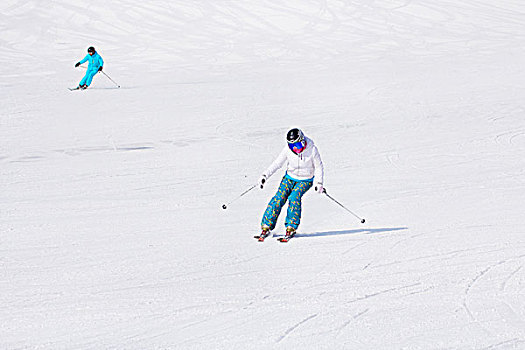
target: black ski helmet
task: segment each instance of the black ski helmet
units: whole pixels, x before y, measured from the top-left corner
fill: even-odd
[[[96,52],[95,48],[92,46],[90,46],[87,50],[88,53],[92,53]]]
[[[288,143],[292,143],[299,142],[304,140],[304,136],[303,132],[299,129],[298,128],[294,128],[290,130],[289,130],[286,137]]]

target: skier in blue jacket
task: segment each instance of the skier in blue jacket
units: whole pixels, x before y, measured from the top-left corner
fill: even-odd
[[[95,48],[91,46],[87,49],[88,54],[80,61],[75,64],[75,68],[79,66],[87,61],[89,62],[87,70],[85,75],[80,82],[78,88],[83,90],[88,88],[91,83],[93,78],[98,72],[102,71],[104,62],[101,56],[96,52]]]

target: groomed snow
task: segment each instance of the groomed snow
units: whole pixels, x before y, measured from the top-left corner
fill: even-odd
[[[258,1],[154,1],[2,0],[0,12],[0,349],[525,349],[525,116],[525,3],[519,0],[353,1],[314,0]],[[284,172],[274,175],[264,190],[253,190],[224,209],[220,208],[253,185],[283,146],[286,130],[295,125],[316,141],[325,165],[325,186],[332,196],[368,221],[364,225],[327,198],[310,191],[303,199],[303,218],[297,238],[283,245],[273,237],[260,244],[251,237],[259,232],[260,219]],[[121,88],[99,73],[89,90],[70,92],[86,71],[73,67],[93,44],[106,62],[104,70]],[[282,216],[274,235],[284,233]]]

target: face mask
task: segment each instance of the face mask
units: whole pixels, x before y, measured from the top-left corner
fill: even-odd
[[[304,140],[293,143],[288,143],[288,146],[294,153],[299,154],[305,149],[306,145],[306,141]]]

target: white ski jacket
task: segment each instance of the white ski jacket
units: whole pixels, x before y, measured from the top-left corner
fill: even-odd
[[[287,165],[287,174],[294,179],[299,180],[308,180],[315,177],[315,183],[323,184],[324,170],[322,161],[318,150],[313,141],[307,137],[305,137],[306,143],[306,148],[299,155],[289,149],[288,145],[285,146],[279,155],[263,174],[267,178],[269,178],[286,163]]]

